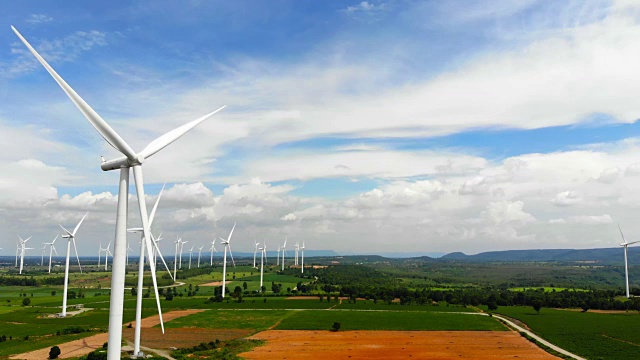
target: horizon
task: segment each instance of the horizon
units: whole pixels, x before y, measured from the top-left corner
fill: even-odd
[[[288,237],[291,244],[305,239],[307,247],[326,248],[339,253],[477,253],[502,250],[615,248],[621,241],[618,222],[628,240],[640,238],[640,226],[634,216],[640,194],[636,186],[640,171],[640,106],[635,98],[640,91],[640,72],[634,60],[640,58],[640,4],[623,1],[592,1],[555,4],[536,0],[521,2],[489,2],[461,3],[381,1],[203,3],[139,2],[76,4],[70,1],[0,3],[0,95],[0,130],[7,141],[0,141],[0,222],[6,234],[0,241],[1,252],[11,253],[18,236],[33,238],[28,245],[38,249],[60,232],[59,224],[72,228],[87,211],[89,215],[78,232],[77,243],[80,255],[91,254],[98,245],[84,240],[112,241],[114,236],[117,172],[100,171],[100,155],[110,160],[119,155],[101,138],[9,28],[13,24],[52,66],[135,150],[169,130],[227,104],[225,109],[145,163],[147,204],[153,204],[163,183],[167,184],[153,227],[154,235],[163,232],[162,252],[171,253],[176,236],[207,246],[213,238],[227,236],[234,222],[238,224],[232,245],[234,251],[249,252],[256,240],[275,248]],[[139,224],[133,188],[129,201],[129,228]]]

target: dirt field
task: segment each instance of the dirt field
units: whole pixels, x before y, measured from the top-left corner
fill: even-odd
[[[178,347],[191,346],[196,345],[203,341],[207,342],[218,338],[222,340],[230,338],[223,334],[211,334],[201,333],[193,329],[167,329],[164,337],[159,328],[151,328],[159,323],[159,317],[155,315],[142,320],[141,327],[146,328],[141,334],[141,345],[153,348],[161,348],[165,349],[173,346]],[[108,333],[102,333],[58,345],[61,350],[60,359],[83,356],[101,347],[108,339]],[[46,348],[17,355],[11,356],[10,359],[19,359],[36,360],[47,359],[50,348]],[[164,322],[180,317],[203,311],[204,310],[181,310],[164,313]],[[123,338],[133,342],[134,332],[134,328],[123,328]],[[236,336],[231,338],[247,335],[251,331],[239,330],[229,330],[230,334],[228,336]],[[242,332],[242,334],[237,336],[233,331]],[[197,341],[191,345],[184,344],[191,344],[190,340]]]
[[[165,349],[191,347],[199,344],[203,342],[215,341],[216,339],[225,340],[229,340],[248,336],[254,330],[246,329],[213,329],[191,328],[166,328],[163,335],[160,328],[144,329],[141,333],[141,345],[147,347],[154,349]],[[134,329],[125,328],[123,331],[123,338],[132,343],[134,339]]]
[[[222,286],[222,281],[216,281],[214,282],[207,283],[203,284],[198,285],[200,286]],[[231,281],[226,281],[225,283],[228,285]]]
[[[251,351],[239,355],[247,359],[406,359],[411,358],[437,360],[466,359],[538,359],[545,360],[560,359],[545,352],[515,332],[465,331],[357,331],[334,332],[322,331],[295,331],[269,330],[251,336],[252,339],[266,340],[266,344],[255,348]]]

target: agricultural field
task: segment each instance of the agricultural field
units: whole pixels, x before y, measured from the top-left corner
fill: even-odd
[[[496,312],[518,320],[524,323],[534,332],[545,339],[576,354],[583,356],[589,359],[619,360],[636,358],[640,344],[640,314],[636,312],[620,313],[601,313],[560,310],[543,308],[539,314],[530,307],[500,307]]]
[[[367,342],[376,338],[375,332],[396,336],[412,346],[415,356],[434,350],[439,345],[415,340],[416,333],[454,337],[460,335],[459,344],[450,347],[462,358],[482,358],[478,353],[468,352],[462,344],[473,344],[473,332],[479,337],[489,336],[518,350],[520,358],[554,358],[495,319],[480,313],[481,309],[488,311],[487,303],[498,303],[497,312],[521,321],[542,337],[563,348],[591,359],[626,359],[640,341],[640,315],[635,311],[607,314],[549,309],[546,303],[568,301],[574,309],[586,301],[599,308],[632,308],[632,302],[621,296],[619,290],[594,291],[591,282],[578,282],[572,287],[547,282],[548,271],[556,265],[488,264],[449,264],[432,273],[423,272],[431,266],[428,261],[412,267],[398,260],[364,265],[358,263],[305,270],[304,278],[295,268],[266,267],[264,277],[265,294],[259,291],[260,271],[244,264],[228,268],[226,298],[219,298],[222,276],[220,266],[187,269],[182,267],[174,284],[166,274],[159,275],[163,313],[193,309],[201,312],[165,321],[166,335],[161,334],[158,325],[143,330],[143,345],[168,351],[170,347],[183,347],[173,355],[177,359],[187,359],[189,354],[214,358],[225,348],[225,356],[243,351],[248,358],[260,358],[261,347],[279,346],[283,333],[308,333],[320,340],[311,340],[305,345],[323,355],[322,342],[332,343],[331,337],[339,337],[354,344],[353,348],[345,347],[344,352],[353,356],[352,348],[366,354]],[[62,302],[62,287],[58,280],[61,274],[27,273],[22,285],[0,286],[0,330],[9,340],[0,344],[0,359],[15,354],[104,333],[108,324],[110,273],[101,268],[86,266],[83,273],[71,272],[69,292],[76,297],[68,299],[69,311],[85,310],[75,315],[62,319],[56,317]],[[126,279],[124,329],[123,337],[131,341],[134,331],[127,326],[134,321],[135,292],[130,288],[136,284],[134,265],[130,265]],[[534,279],[519,286],[492,286],[501,271],[539,269],[528,275]],[[144,290],[150,296],[143,298],[143,317],[148,317],[149,324],[157,324],[155,299],[149,289],[150,279],[147,275]],[[545,304],[539,316],[530,306],[505,306],[510,302],[530,302],[537,299]],[[500,348],[478,346],[473,351],[500,353]],[[205,349],[197,344],[217,340],[222,341]],[[466,274],[487,269],[486,278]],[[15,273],[6,274],[0,268],[0,276],[15,277]],[[349,336],[355,333],[360,334],[357,341]],[[614,349],[603,355],[601,348]],[[331,332],[337,323],[340,331]],[[402,348],[388,351],[402,353]],[[179,340],[168,341],[167,335]],[[297,351],[306,351],[301,344]]]

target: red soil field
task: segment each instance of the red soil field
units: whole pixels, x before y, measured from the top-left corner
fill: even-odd
[[[269,330],[251,336],[250,339],[266,340],[266,344],[255,348],[251,351],[239,355],[247,359],[337,359],[407,359],[411,358],[437,360],[468,359],[539,359],[549,360],[558,358],[545,352],[515,332],[467,331],[346,331],[342,332],[312,331]]]

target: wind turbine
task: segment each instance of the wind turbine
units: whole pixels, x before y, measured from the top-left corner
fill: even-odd
[[[179,260],[179,269],[181,269],[182,265],[181,261],[182,259],[183,250],[184,244],[188,243],[188,241],[184,241],[180,243]]]
[[[177,278],[177,265],[178,255],[178,251],[181,246],[182,239],[180,238],[179,238],[175,241],[176,247],[174,254],[174,273],[173,277],[174,281],[175,282]]]
[[[255,247],[254,252],[253,267],[256,268],[256,256],[258,249],[258,247],[259,243],[257,243],[254,239],[254,243]]]
[[[640,241],[628,242],[626,240],[619,225],[618,223],[618,225],[621,235],[623,242],[620,246],[624,247],[624,251],[625,271],[625,275],[626,293],[626,297],[628,298],[630,297],[629,288],[628,265],[627,254],[627,252],[628,245],[634,244],[640,242]]]
[[[108,269],[108,256],[111,255],[113,261],[113,255],[110,250],[110,248],[111,240],[108,244],[108,246],[104,249],[105,257],[105,271],[109,270]],[[113,265],[112,266],[113,268]]]
[[[280,265],[280,257],[281,247],[280,245],[277,249],[277,264],[275,265]]]
[[[215,248],[215,243],[216,239],[214,234],[214,238],[211,244],[210,253],[210,266],[213,266],[213,256],[214,252],[218,252],[217,251]]]
[[[88,213],[86,213],[74,229],[72,233],[66,229],[61,225],[60,226],[65,233],[67,233],[61,236],[68,239],[66,256],[65,275],[64,281],[63,300],[62,310],[61,317],[66,317],[68,284],[69,270],[69,262],[71,242],[73,242],[75,249],[75,236],[77,231],[86,217]],[[79,258],[78,259],[79,266],[80,265]],[[77,255],[77,248],[76,250],[76,257]]]
[[[204,246],[205,245],[203,245],[198,248],[198,268],[200,267],[200,263],[201,253]]]
[[[98,265],[98,269],[100,266],[102,252],[105,250],[102,248],[101,242],[100,240],[99,245],[98,262],[97,267]]]
[[[236,223],[234,223],[234,225],[227,239],[220,238],[221,242],[224,246],[223,270],[222,291],[222,298],[226,297],[225,296],[226,280],[226,267],[227,263],[226,258],[227,254],[227,250],[228,248],[232,261],[234,268],[235,266],[235,262],[234,262],[230,247],[230,242],[234,229],[235,229]]]
[[[52,242],[51,243],[47,243],[45,244],[50,246],[49,264],[49,268],[48,270],[49,274],[51,272],[51,268],[52,252],[55,252],[57,256],[58,255],[57,251],[55,248],[54,244],[58,237],[58,235],[56,235],[56,236]]]
[[[129,263],[129,252],[134,249],[131,249],[130,247],[130,243],[127,239],[126,254],[126,263],[127,267]]]
[[[260,280],[260,292],[262,292],[263,284],[264,267],[264,263],[266,252],[266,242],[264,246],[259,249],[261,251],[261,255]]]
[[[26,250],[32,249],[34,248],[26,248],[26,242],[30,240],[32,238],[30,237],[25,240],[23,240],[19,235],[20,245],[20,264],[19,273],[22,274],[24,259],[24,255],[25,257]]]
[[[286,248],[287,238],[285,238],[285,241],[282,247],[282,271],[284,270],[285,264],[285,260]]]
[[[120,358],[121,350],[124,292],[124,280],[126,268],[126,241],[129,174],[129,168],[133,168],[140,214],[144,235],[148,250],[151,251],[151,238],[149,229],[146,205],[144,201],[144,181],[141,167],[144,161],[176,140],[208,118],[224,108],[224,106],[202,117],[185,124],[164,134],[151,142],[141,151],[137,153],[76,93],[36,51],[12,25],[12,29],[24,44],[45,68],[80,111],[108,143],[125,156],[109,161],[103,161],[101,168],[105,171],[120,169],[118,203],[116,219],[115,250],[116,255],[112,267],[112,279],[110,300],[109,323],[108,360],[116,360]],[[161,326],[164,334],[160,303],[155,274],[152,268],[152,277]]]
[[[189,252],[189,262],[188,269],[191,269],[192,255],[195,244],[194,246],[193,244]]]
[[[299,248],[299,242],[297,241],[294,247],[295,249],[295,254],[294,265],[298,265]]]
[[[134,333],[134,347],[133,356],[138,358],[140,351],[141,321],[142,308],[143,290],[144,265],[145,263],[145,242],[143,241],[144,232],[144,228],[132,228],[127,231],[141,234],[140,251],[138,266],[137,299],[136,297],[136,323]],[[152,226],[159,203],[161,197],[164,190],[164,184],[163,187],[159,193],[155,203],[152,209],[147,223],[150,228]],[[150,266],[150,270],[155,273],[155,265],[153,262],[153,249],[150,250],[148,259]],[[151,243],[157,246],[151,234]]]
[[[304,249],[305,247],[304,240],[301,249],[300,247],[301,255],[301,273],[304,273]]]
[[[21,249],[20,242],[19,240],[16,244],[15,264],[15,267],[18,267],[18,259]]]
[[[43,265],[43,261],[46,247],[46,243],[43,243],[43,246],[41,250],[41,259],[40,266],[42,267]]]

